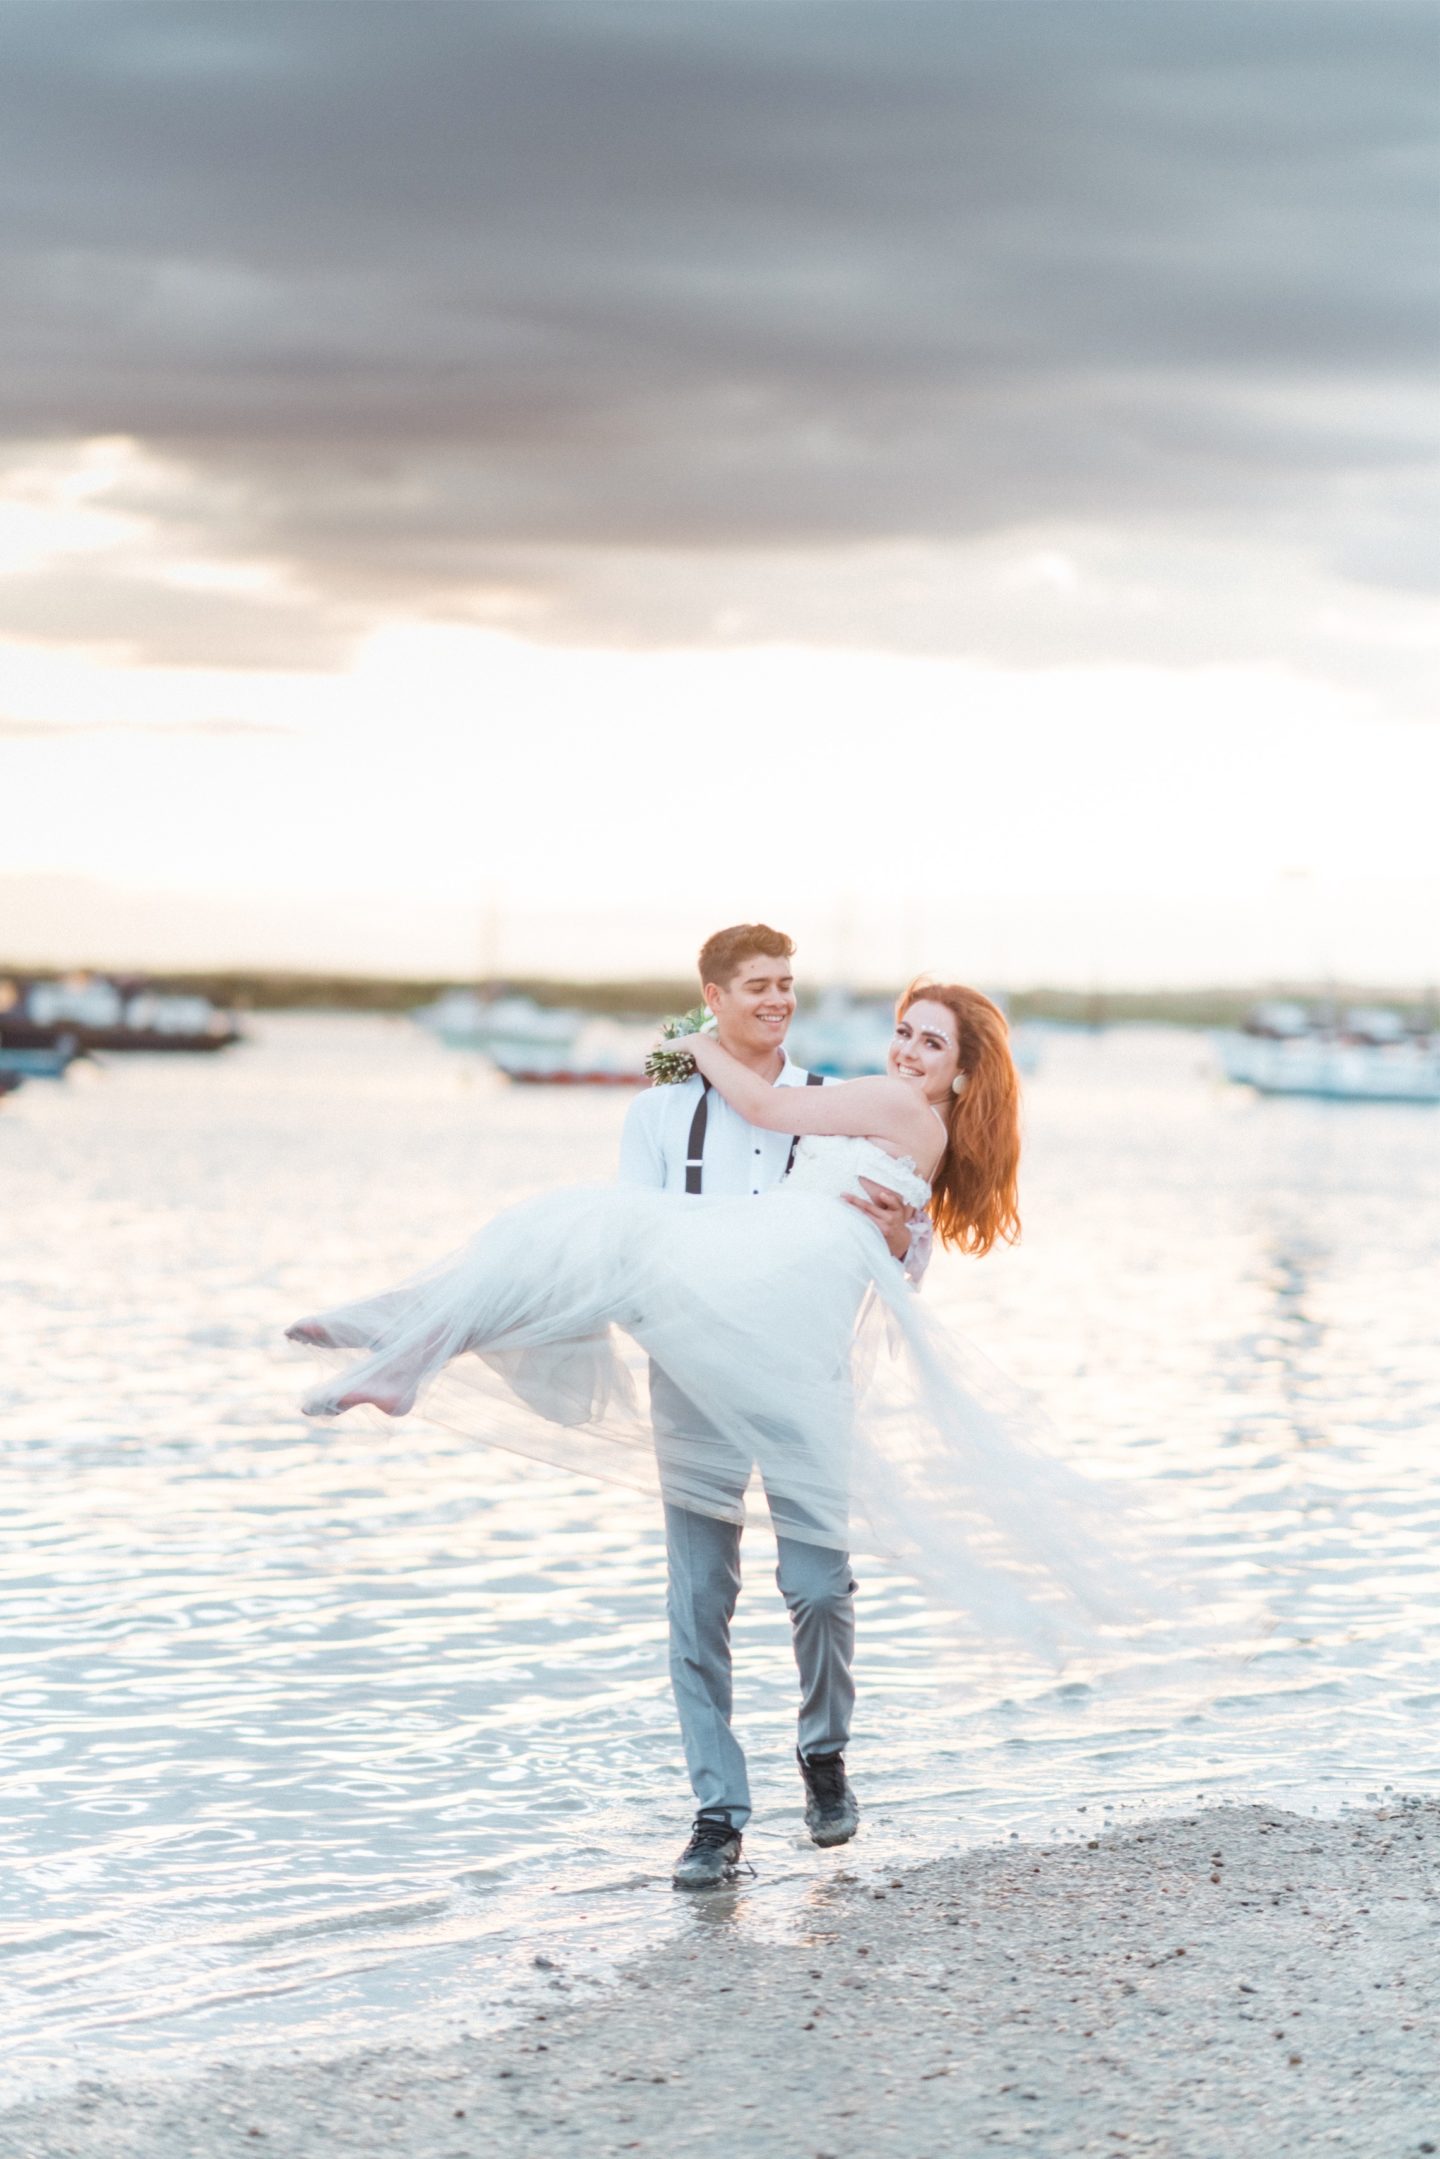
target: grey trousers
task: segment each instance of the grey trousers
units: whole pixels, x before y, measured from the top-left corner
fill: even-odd
[[[698,1810],[726,1814],[736,1829],[742,1829],[752,1812],[745,1758],[731,1728],[732,1686],[730,1626],[739,1592],[741,1526],[666,1502],[665,1510],[668,1575],[669,1665],[688,1771]],[[789,1610],[800,1685],[798,1744],[803,1754],[840,1752],[848,1743],[855,1696],[853,1676],[855,1586],[848,1553],[777,1534],[777,1583]],[[651,1369],[651,1397],[663,1480],[665,1425],[673,1415],[694,1429],[697,1414],[659,1370]],[[748,1480],[749,1466],[737,1467],[736,1498]]]

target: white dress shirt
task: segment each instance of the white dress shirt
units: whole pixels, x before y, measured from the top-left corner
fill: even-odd
[[[698,1072],[682,1083],[654,1087],[636,1097],[628,1111],[621,1140],[620,1182],[684,1192],[690,1128],[703,1090]],[[714,1087],[708,1101],[702,1189],[706,1196],[758,1195],[777,1186],[786,1171],[793,1135],[750,1126]],[[782,1050],[783,1066],[774,1084],[778,1087],[805,1086],[808,1075]]]
[[[620,1182],[684,1193],[690,1129],[703,1088],[698,1072],[683,1083],[655,1086],[637,1095],[629,1108],[622,1133],[619,1170]],[[702,1193],[711,1196],[756,1196],[774,1188],[785,1175],[793,1134],[751,1127],[713,1086],[709,1095],[703,1162]],[[917,1287],[932,1253],[929,1216],[922,1210],[911,1216],[911,1243],[902,1268]],[[778,1087],[805,1087],[809,1075],[782,1050],[783,1065],[774,1083]]]

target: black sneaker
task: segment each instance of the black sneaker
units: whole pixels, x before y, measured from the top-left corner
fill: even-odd
[[[845,1775],[843,1753],[803,1755],[797,1748],[797,1758],[806,1789],[805,1820],[813,1841],[819,1846],[834,1846],[848,1841],[857,1833],[859,1814],[858,1803]]]
[[[676,1888],[699,1889],[726,1885],[735,1879],[740,1865],[742,1844],[740,1833],[733,1828],[727,1816],[702,1813],[696,1816],[689,1842],[675,1864],[672,1879]]]

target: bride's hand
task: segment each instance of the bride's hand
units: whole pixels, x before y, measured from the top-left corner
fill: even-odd
[[[712,1030],[672,1035],[661,1033],[650,1046],[649,1055],[653,1056],[659,1053],[691,1055],[697,1065],[701,1067],[701,1056],[696,1054],[699,1046],[713,1044],[715,1038]]]

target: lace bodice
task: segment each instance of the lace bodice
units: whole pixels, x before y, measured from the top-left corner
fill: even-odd
[[[912,1157],[894,1158],[869,1138],[805,1135],[798,1140],[793,1163],[780,1189],[839,1197],[848,1193],[860,1198],[865,1196],[858,1179],[863,1176],[896,1192],[912,1208],[924,1207],[931,1197],[929,1185],[920,1177]]]

